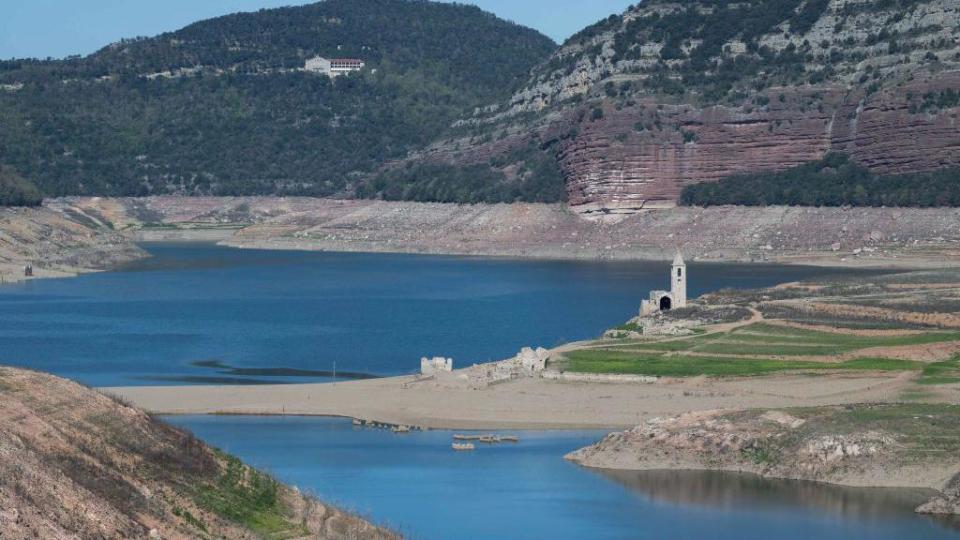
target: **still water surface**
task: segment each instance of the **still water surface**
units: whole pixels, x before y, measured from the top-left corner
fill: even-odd
[[[168,420],[188,428],[207,441],[277,475],[280,479],[397,529],[412,538],[437,539],[697,539],[776,540],[835,539],[919,540],[960,538],[960,526],[911,513],[927,495],[918,491],[856,489],[797,482],[773,481],[745,475],[689,472],[594,472],[563,461],[563,454],[599,440],[604,432],[510,432],[521,435],[521,443],[480,448],[471,454],[450,451],[452,432],[436,431],[398,435],[386,431],[352,427],[349,421],[311,418],[175,417]]]
[[[247,384],[329,379],[335,363],[340,376],[387,375],[412,372],[423,354],[453,356],[460,365],[508,357],[525,344],[550,346],[570,340],[588,338],[631,317],[648,289],[666,287],[666,264],[538,261],[394,255],[239,251],[208,245],[147,245],[155,257],[119,271],[0,287],[0,362],[46,370],[94,385],[236,382]],[[909,512],[923,497],[915,492],[858,490],[697,473],[596,473],[565,462],[562,455],[599,439],[603,432],[521,433],[522,442],[460,454],[450,451],[451,432],[403,434],[357,429],[340,419],[184,417],[169,420],[192,430],[207,441],[277,474],[281,479],[392,526],[414,538],[575,538],[898,539],[957,538],[956,529]],[[829,271],[792,266],[690,265],[691,295],[726,287],[758,287],[815,276]]]
[[[480,258],[237,250],[205,244],[154,244],[145,246],[155,256],[120,271],[0,286],[0,363],[38,368],[97,386],[149,384],[286,382],[328,379],[334,369],[342,376],[407,374],[419,368],[420,356],[448,356],[463,365],[507,358],[524,346],[554,346],[567,341],[589,338],[632,317],[649,289],[668,287],[667,263],[536,261]],[[691,296],[725,287],[756,287],[797,280],[831,271],[804,267],[693,264],[689,267]]]

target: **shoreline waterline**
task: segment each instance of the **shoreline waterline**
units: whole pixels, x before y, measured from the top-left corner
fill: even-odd
[[[347,420],[294,417],[290,418],[179,416],[167,420],[194,432],[201,438],[325,499],[417,538],[579,538],[618,539],[635,537],[640,529],[656,536],[766,538],[770,527],[785,527],[784,540],[814,537],[829,539],[896,539],[900,538],[953,539],[958,535],[949,522],[915,514],[911,510],[931,493],[926,490],[891,488],[853,488],[814,482],[773,480],[757,476],[705,471],[596,471],[562,459],[563,454],[602,436],[602,431],[566,430],[560,431],[490,430],[520,436],[517,443],[477,447],[475,452],[454,452],[449,448],[455,429],[404,433],[354,426]]]

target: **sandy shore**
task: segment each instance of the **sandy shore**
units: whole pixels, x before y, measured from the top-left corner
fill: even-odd
[[[859,375],[816,377],[796,375],[735,379],[696,379],[644,384],[575,383],[526,378],[477,390],[444,387],[431,381],[415,382],[413,376],[329,384],[250,386],[132,387],[102,389],[152,412],[163,414],[225,414],[338,416],[439,429],[571,429],[578,428],[623,429],[653,417],[716,409],[771,408],[841,404],[891,400],[910,383],[908,375]]]

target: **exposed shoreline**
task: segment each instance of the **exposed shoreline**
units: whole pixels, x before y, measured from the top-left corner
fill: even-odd
[[[647,211],[632,215],[608,215],[591,221],[560,204],[483,204],[471,205],[282,197],[163,197],[137,198],[66,198],[47,201],[47,208],[124,234],[133,240],[206,240],[237,248],[482,256],[580,260],[666,260],[680,247],[692,261],[792,264],[853,268],[937,268],[960,265],[960,209],[747,207],[675,208]]]
[[[146,257],[146,253],[125,236],[107,228],[92,226],[67,213],[41,208],[0,208],[0,283],[7,284],[33,279],[74,277],[81,274],[108,270],[118,265]],[[33,268],[32,276],[27,276],[24,269],[29,266]]]
[[[917,488],[931,490],[933,496],[916,510],[920,513],[950,515],[960,514],[960,462],[928,453],[916,446],[936,424],[925,425],[917,416],[911,427],[900,425],[903,431],[898,432],[894,426],[903,423],[903,417],[886,422],[864,421],[862,415],[885,410],[909,417],[925,410],[923,405],[886,404],[836,407],[734,411],[705,411],[652,420],[629,430],[610,434],[596,443],[567,454],[567,460],[592,469],[616,471],[648,471],[671,470],[709,471],[750,474],[765,478],[806,481],[861,488]],[[952,421],[959,409],[947,405],[940,411]]]
[[[480,389],[460,388],[427,381],[418,382],[411,376],[339,383],[320,383],[295,385],[111,387],[100,390],[129,401],[153,413],[169,415],[269,415],[322,416],[364,419],[381,423],[437,429],[485,430],[520,429],[625,429],[657,416],[681,414],[689,411],[754,407],[790,407],[845,404],[892,399],[910,383],[909,379],[899,376],[863,374],[844,377],[817,378],[814,383],[805,375],[778,375],[761,379],[749,378],[714,380],[678,380],[646,385],[548,381],[537,378],[525,378]]]

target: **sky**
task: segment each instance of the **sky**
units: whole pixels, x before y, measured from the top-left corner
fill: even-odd
[[[234,12],[310,3],[302,0],[0,0],[0,59],[62,57],[75,54],[86,55],[122,38],[153,35],[178,29],[192,22]],[[619,13],[638,0],[459,0],[463,3],[472,3],[503,18],[534,28],[560,42],[581,29],[613,13]]]

